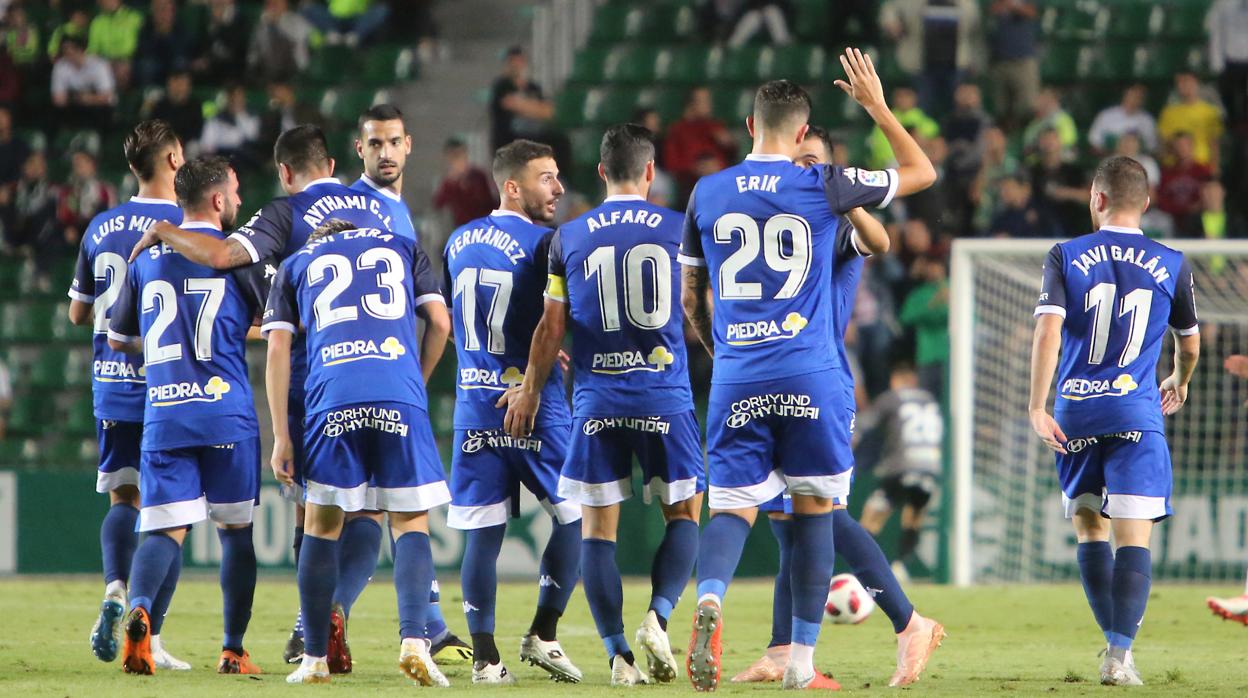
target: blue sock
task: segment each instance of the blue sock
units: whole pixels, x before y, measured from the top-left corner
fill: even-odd
[[[466,531],[465,549],[461,564],[461,581],[466,619],[470,634],[493,633],[495,626],[495,606],[497,590],[497,562],[505,532],[504,524]]]
[[[707,594],[713,594],[722,599],[739,563],[746,539],[750,531],[750,524],[744,519],[735,515],[722,513],[713,516],[702,531],[698,547],[697,584],[697,593],[699,598]]]
[[[425,637],[430,640],[431,644],[436,644],[445,638],[450,632],[440,609],[440,591],[436,578],[431,585],[429,604],[425,629]]]
[[[345,615],[349,617],[351,609],[375,571],[380,550],[382,533],[380,525],[371,518],[361,517],[347,520],[339,539],[340,551],[338,578],[333,601],[342,605]]]
[[[423,638],[429,604],[429,592],[434,576],[434,567],[429,536],[420,532],[408,532],[399,536],[395,542],[394,577],[397,594],[401,639]]]
[[[244,528],[228,529],[217,528],[217,533],[222,546],[222,558],[220,568],[220,583],[223,599],[224,631],[222,647],[238,652],[242,650],[244,636],[252,613],[257,576],[257,566],[253,535],[253,529],[250,525]]]
[[[774,582],[771,638],[768,647],[787,645],[792,642],[792,597],[790,568],[792,563],[793,537],[792,519],[775,519],[769,517],[768,521],[773,534],[779,546],[779,568]]]
[[[145,537],[135,553],[130,576],[129,593],[130,608],[142,607],[150,613],[153,606],[153,600],[157,595],[169,572],[174,561],[181,553],[181,547],[174,539],[163,533],[153,533]]]
[[[164,581],[153,600],[149,612],[152,626],[151,630],[153,635],[159,635],[179,579],[183,563],[183,556],[180,551],[173,559]]]
[[[1114,554],[1109,541],[1096,541],[1078,544],[1077,555],[1081,579],[1086,596],[1096,621],[1108,641],[1110,637],[1114,608],[1112,589],[1114,574]]]
[[[554,609],[561,615],[566,608],[580,576],[581,521],[577,521],[567,524],[560,524],[556,521],[552,522],[552,530],[541,559],[539,571],[539,589],[537,607]]]
[[[100,542],[102,555],[104,578],[106,584],[119,580],[125,583],[130,579],[131,566],[138,544],[138,535],[135,530],[139,513],[137,509],[127,504],[119,503],[111,506],[101,524],[100,533]]]
[[[294,555],[294,561],[297,569],[299,564],[301,548],[304,537],[304,527],[300,525],[294,528],[293,540],[292,547]]]
[[[795,515],[793,521],[793,549],[802,553],[793,558],[791,565],[791,585],[793,597],[793,613],[792,642],[800,645],[815,646],[825,611],[827,595],[835,561],[833,516],[829,513],[817,515]]]
[[[690,578],[697,558],[699,527],[696,522],[686,519],[676,519],[667,524],[663,538],[654,555],[651,574],[652,594],[649,609],[654,611],[664,627]]]
[[[1113,617],[1108,641],[1111,647],[1130,649],[1132,643],[1144,614],[1151,585],[1151,555],[1148,548],[1133,546],[1118,547],[1114,560],[1112,585]]]
[[[630,652],[624,636],[622,583],[616,559],[616,542],[606,540],[587,538],[581,542],[581,565],[583,572],[585,594],[599,634],[605,645],[609,661],[616,656]]]
[[[902,589],[878,543],[845,509],[833,511],[833,522],[836,550],[851,566],[853,573],[870,593],[874,593],[874,600],[890,619],[895,633],[900,633],[908,626],[915,609]]]
[[[305,655],[322,658],[327,655],[327,648],[333,592],[338,575],[338,541],[309,535],[303,537],[297,576],[304,630]]]

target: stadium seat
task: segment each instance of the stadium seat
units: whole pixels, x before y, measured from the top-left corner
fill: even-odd
[[[599,149],[603,130],[594,126],[568,130],[568,137],[572,148],[573,163],[578,166],[587,165],[596,165],[599,161]]]
[[[1062,41],[1064,42],[1050,42],[1045,46],[1040,68],[1042,81],[1047,84],[1064,84],[1074,81],[1079,59],[1080,43],[1076,42]]]
[[[16,298],[19,294],[19,282],[21,275],[23,262],[19,259],[8,255],[0,255],[0,298]]]
[[[68,433],[81,436],[94,435],[96,428],[91,395],[87,393],[75,400],[68,406],[65,422],[65,426]]]
[[[638,90],[632,87],[624,86],[615,86],[610,89],[602,89],[592,90],[586,101],[586,119],[587,123],[605,125],[625,122],[631,119],[638,103]]]
[[[555,99],[555,121],[562,128],[570,128],[584,124],[584,106],[589,89],[576,85],[566,85]]]
[[[636,17],[633,21],[640,22],[642,11],[629,3],[621,2],[607,2],[599,7],[596,11],[593,20],[593,26],[589,40],[591,44],[606,44],[621,41],[626,38],[630,17]]]
[[[838,87],[834,86],[829,86],[813,90],[811,94],[812,100],[812,113],[811,122],[829,128],[834,128],[850,124],[866,123],[867,116],[864,110]]]
[[[70,349],[67,353],[65,362],[61,369],[63,376],[63,384],[68,387],[90,387],[92,377],[92,349],[86,346]]]
[[[791,26],[798,37],[804,40],[821,42],[827,38],[830,29],[828,8],[832,5],[826,0],[797,0],[794,4],[793,22]]]
[[[44,335],[41,340],[53,339],[58,341],[85,344],[90,342],[93,335],[93,328],[89,325],[80,327],[72,324],[68,317],[68,301],[49,306],[51,314],[50,320],[51,326],[50,335]]]
[[[1104,14],[1107,18],[1104,36],[1110,39],[1135,40],[1143,40],[1161,35],[1166,17],[1165,8],[1159,3],[1150,3],[1129,7],[1118,7]]]
[[[770,47],[745,46],[737,49],[726,51],[717,77],[724,82],[750,84],[755,83],[762,79],[763,57],[767,56],[766,63],[769,70],[772,60]]]
[[[722,87],[714,90],[713,95],[713,109],[715,116],[726,123],[730,131],[743,127],[745,119],[752,114],[755,88]]]
[[[97,459],[96,451],[92,441],[82,438],[61,438],[57,437],[49,440],[38,449],[36,455],[37,460],[45,465],[60,466],[73,466],[88,463]]]
[[[663,44],[693,38],[698,30],[698,25],[696,15],[692,7],[685,3],[677,1],[671,2],[657,3],[647,10],[644,20],[638,25],[638,34],[631,34],[632,26],[628,26],[630,40],[648,42],[652,44]]]
[[[668,124],[680,118],[683,112],[687,91],[683,88],[663,88],[646,91],[650,98],[644,105],[658,110],[662,124]]]
[[[1162,32],[1164,37],[1192,40],[1204,40],[1206,36],[1206,18],[1211,4],[1203,0],[1180,0],[1169,5],[1166,9]]]
[[[56,306],[45,302],[25,302],[9,305],[2,319],[3,323],[0,327],[0,336],[10,341],[29,342],[47,341],[52,335],[53,316]]]
[[[1096,37],[1104,22],[1102,9],[1098,3],[1084,0],[1053,0],[1044,4],[1041,16],[1041,32],[1043,36],[1059,39],[1090,39]]]
[[[606,58],[603,69],[605,81],[612,83],[646,84],[654,82],[656,57],[653,46],[640,45],[642,46],[619,46],[612,50]]]
[[[45,395],[33,393],[26,393],[19,396],[15,396],[9,422],[9,429],[14,435],[23,436],[36,436],[47,431],[51,431],[58,428],[54,421],[54,403]]]
[[[574,82],[592,84],[600,84],[605,78],[605,70],[607,58],[612,49],[597,46],[590,46],[579,51],[575,58],[572,72],[569,79]]]
[[[694,85],[705,83],[713,74],[717,75],[720,63],[723,59],[723,49],[699,45],[690,45],[663,49],[656,55],[655,66],[655,81],[670,84]]]
[[[831,67],[836,61],[829,62],[825,49],[819,45],[810,44],[804,45],[794,44],[787,46],[769,47],[765,59],[770,61],[769,65],[760,65],[759,76],[765,79],[789,79],[803,84],[824,81]]]
[[[58,390],[64,386],[66,375],[67,353],[65,349],[54,346],[43,346],[40,351],[37,358],[31,368],[30,377],[30,384],[37,389]]]
[[[26,444],[24,440],[13,438],[0,440],[0,467],[13,467],[25,464],[28,461],[24,453]]]

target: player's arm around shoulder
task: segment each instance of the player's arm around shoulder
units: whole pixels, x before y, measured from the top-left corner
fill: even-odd
[[[846,216],[853,227],[853,243],[861,255],[882,255],[887,253],[891,246],[891,241],[887,231],[883,224],[881,223],[862,208],[858,207],[847,212]]]

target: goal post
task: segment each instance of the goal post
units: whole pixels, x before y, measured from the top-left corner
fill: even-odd
[[[950,579],[955,584],[1062,581],[1078,579],[1072,527],[1063,518],[1053,456],[1032,433],[1027,412],[1035,302],[1040,290],[1042,264],[1055,240],[976,239],[955,241],[952,251],[950,305],[950,380],[952,513],[948,520]],[[1202,353],[1185,408],[1166,423],[1174,467],[1174,517],[1159,527],[1153,538],[1155,578],[1185,581],[1241,580],[1248,561],[1248,441],[1244,434],[1248,382],[1226,374],[1222,363],[1230,354],[1248,354],[1248,240],[1171,240],[1164,243],[1185,253],[1193,271],[1202,332]],[[1161,377],[1171,371],[1172,338],[1168,338],[1158,370]]]

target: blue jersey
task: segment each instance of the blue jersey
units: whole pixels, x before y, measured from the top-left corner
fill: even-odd
[[[683,228],[683,214],[647,203],[639,196],[618,196],[559,228],[551,243],[547,298],[569,304],[573,345],[574,386],[573,409],[576,418],[674,415],[693,409],[680,299],[680,266],[677,259]]]
[[[337,179],[328,178],[313,181],[300,193],[276,199],[257,211],[250,220],[229,237],[241,243],[248,252],[253,263],[268,268],[270,278],[276,266],[302,248],[314,229],[330,219],[343,219],[361,228],[375,228],[392,232],[393,217],[387,204],[372,192],[364,192],[342,185]],[[302,342],[295,342],[292,347],[291,392],[298,397],[307,376],[307,356]]]
[[[309,368],[305,386],[309,415],[343,406],[377,402],[403,403],[427,410],[427,399],[419,356],[420,344],[416,331],[416,308],[428,302],[443,303],[441,291],[427,256],[415,242],[377,228],[345,231],[310,241],[280,265],[264,312],[263,332],[279,329],[295,332],[302,325]]]
[[[142,253],[131,266],[109,322],[109,337],[122,341],[142,340],[147,382],[142,449],[148,451],[232,443],[259,436],[245,357],[245,340],[261,303],[259,285],[249,269],[225,273],[191,262],[165,244],[159,244]],[[219,231],[204,224],[184,225],[187,229],[223,237]]]
[[[388,208],[393,232],[402,237],[419,242],[419,234],[411,217],[410,211],[400,196],[389,189],[379,185],[366,175],[362,175],[360,179],[350,186],[352,190],[371,193],[381,198]]]
[[[452,312],[458,372],[454,429],[498,429],[502,426],[505,409],[494,407],[503,391],[522,382],[529,355],[532,338],[544,310],[543,290],[546,284],[550,242],[553,232],[515,213],[498,210],[458,228],[451,235],[444,249],[445,293]],[[554,366],[543,389],[535,427],[570,424],[563,386],[563,369]]]
[[[836,239],[841,214],[859,206],[889,204],[899,183],[895,171],[875,171],[819,165],[803,169],[782,155],[750,155],[740,164],[700,179],[690,199],[680,261],[688,265],[707,266],[713,293],[714,383],[739,383],[771,380],[838,368],[842,359],[827,346],[836,333],[837,304],[832,276],[836,259]]]
[[[853,381],[849,368],[849,361],[844,339],[852,316],[859,282],[865,262],[864,256],[858,249],[854,240],[854,229],[848,218],[842,217],[838,225],[837,236],[837,256],[832,275],[833,290],[836,300],[834,329],[835,333],[834,341],[841,366],[851,385]]]
[[[1181,336],[1198,333],[1192,273],[1182,254],[1142,235],[1138,229],[1105,227],[1097,232],[1055,245],[1045,261],[1043,287],[1035,313],[1063,316],[1062,346],[1058,371],[1055,417],[1068,436],[1095,436],[1128,431],[1164,431],[1156,373],[1167,324]]]
[[[175,202],[135,197],[127,202],[94,217],[84,232],[69,297],[93,305],[93,399],[95,416],[100,419],[140,423],[143,419],[146,382],[142,357],[115,351],[107,345],[107,332],[111,311],[126,281],[130,253],[147,228],[159,221],[181,222],[182,212]]]

